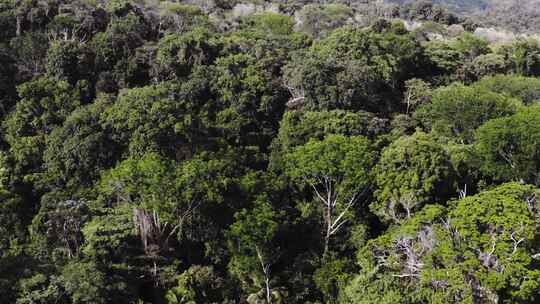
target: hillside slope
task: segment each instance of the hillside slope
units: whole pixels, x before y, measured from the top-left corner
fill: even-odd
[[[444,7],[458,13],[471,16],[478,22],[483,25],[504,28],[516,32],[524,32],[531,33],[540,31],[540,0],[434,0],[433,3]],[[390,0],[389,2],[401,5],[411,3],[432,2],[428,0]]]

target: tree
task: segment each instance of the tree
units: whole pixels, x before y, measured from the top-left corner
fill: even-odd
[[[444,83],[457,80],[464,81],[469,81],[466,68],[471,65],[476,58],[490,53],[489,43],[486,40],[476,37],[470,33],[465,33],[460,36],[450,40],[442,40],[436,39],[429,42],[426,46],[426,53],[437,68],[439,75],[438,80]]]
[[[462,54],[463,58],[466,62],[470,62],[481,55],[486,54],[490,52],[489,45],[488,41],[481,38],[477,37],[470,33],[466,32],[464,34],[456,38],[451,44],[453,48]]]
[[[352,261],[345,258],[340,259],[335,256],[333,259],[326,261],[320,268],[316,270],[313,276],[314,281],[318,289],[322,292],[327,303],[338,303],[339,294],[341,289],[345,288],[347,283],[353,277],[350,273],[352,266]]]
[[[16,303],[18,304],[45,303],[55,302],[63,304],[68,302],[68,297],[62,293],[60,284],[55,277],[49,278],[43,274],[36,274],[34,276],[20,280],[20,289]]]
[[[83,227],[82,232],[85,240],[82,251],[87,258],[106,274],[107,294],[107,300],[119,303],[125,303],[136,302],[138,295],[138,289],[144,280],[153,280],[153,277],[148,278],[148,273],[141,264],[141,257],[144,253],[140,245],[140,239],[135,232],[133,220],[133,211],[130,206],[122,205],[115,208],[103,208],[95,211],[92,219]],[[100,279],[100,273],[94,274]],[[92,275],[91,271],[88,275]]]
[[[485,77],[471,85],[482,90],[486,89],[501,94],[505,94],[511,97],[520,99],[526,106],[540,99],[540,79],[516,75],[494,75],[496,76]]]
[[[241,210],[235,214],[235,221],[230,227],[230,236],[233,241],[233,250],[234,254],[229,265],[229,269],[233,273],[245,284],[249,287],[256,287],[255,292],[259,291],[261,287],[265,290],[265,297],[266,303],[271,304],[274,298],[278,297],[277,291],[272,290],[272,265],[277,262],[280,253],[280,249],[275,247],[275,239],[280,227],[280,223],[283,217],[283,213],[278,211],[269,203],[265,197],[259,197],[254,203],[254,207],[250,210],[245,209]]]
[[[23,232],[21,218],[17,218],[21,215],[17,213],[23,210],[16,210],[22,207],[20,197],[11,191],[14,178],[14,173],[10,165],[10,160],[8,156],[4,151],[0,151],[0,220],[3,224],[0,227],[0,250],[5,250],[9,244],[9,241],[18,236],[22,236]]]
[[[199,98],[204,100],[205,92],[208,80],[194,79],[181,85],[170,82],[166,82],[155,85],[126,90],[120,93],[116,102],[104,111],[101,118],[105,128],[111,128],[113,132],[111,137],[121,145],[127,146],[130,155],[139,156],[149,152],[159,152],[180,159],[188,158],[197,152],[200,146],[204,146],[207,141],[211,141],[210,125],[209,119],[214,109],[210,108],[210,104],[198,103]]]
[[[233,168],[226,160],[214,159],[208,160],[201,156],[179,164],[155,153],[149,153],[140,157],[136,157],[125,160],[103,175],[99,185],[100,200],[105,206],[128,205],[134,213],[134,227],[138,232],[144,248],[149,255],[164,254],[169,254],[169,244],[173,239],[203,242],[215,237],[221,228],[219,218],[215,216],[216,212],[224,216],[228,214],[227,206],[223,206],[224,199],[223,195],[234,182],[234,175]]]
[[[268,12],[253,16],[253,26],[256,30],[260,30],[268,34],[273,35],[281,36],[282,35],[294,35],[294,21],[292,17],[283,14]]]
[[[156,59],[159,71],[157,71],[155,76],[160,79],[171,79],[175,77],[183,77],[188,76],[196,65],[207,65],[213,62],[219,46],[212,32],[208,28],[199,27],[185,33],[180,34],[172,33],[165,36],[159,42]]]
[[[309,110],[331,110],[335,109],[362,110],[379,113],[386,113],[390,111],[402,93],[397,93],[403,86],[405,81],[409,79],[422,76],[430,66],[425,61],[420,44],[408,35],[397,35],[393,33],[377,33],[369,30],[346,27],[335,31],[326,38],[315,43],[312,47],[295,54],[290,62],[284,69],[284,82],[294,92],[299,92],[293,101],[300,100],[291,105]]]
[[[503,56],[496,54],[489,54],[481,55],[477,57],[471,62],[467,68],[468,72],[472,74],[469,78],[476,79],[481,79],[482,77],[495,75],[497,74],[501,74],[507,71],[507,64]]]
[[[46,70],[49,75],[59,80],[64,80],[73,85],[79,80],[85,79],[90,80],[92,75],[93,65],[93,56],[86,46],[77,41],[53,41],[47,52],[46,61]]]
[[[330,111],[289,111],[285,113],[281,122],[279,133],[274,144],[281,146],[282,151],[288,151],[297,146],[305,144],[311,139],[317,139],[322,140],[326,136],[332,134],[348,136],[365,136],[369,138],[373,138],[384,133],[389,129],[388,120],[378,117],[371,113],[361,111],[355,112],[340,110],[334,110]]]
[[[540,142],[540,106],[536,104],[523,109],[514,115],[488,121],[477,130],[475,147],[482,172],[498,181],[516,181],[521,180],[536,184],[540,182],[538,174],[540,167],[540,147],[538,143]]]
[[[9,143],[11,152],[16,160],[18,168],[24,170],[24,174],[35,173],[39,170],[42,162],[42,155],[47,136],[56,128],[62,125],[67,116],[86,100],[88,89],[86,82],[80,82],[73,86],[64,81],[58,81],[45,77],[41,77],[18,86],[18,92],[21,99],[4,123],[5,133],[5,140]]]
[[[10,42],[10,47],[14,50],[16,55],[15,57],[19,76],[23,79],[30,79],[41,74],[44,71],[46,54],[48,47],[48,42],[46,37],[43,33],[37,32],[29,32],[14,38]]]
[[[126,68],[121,60],[126,59],[134,55],[136,49],[144,44],[144,39],[148,33],[148,29],[142,17],[132,12],[131,12],[122,17],[113,17],[108,26],[106,31],[97,33],[90,42],[90,46],[95,53],[95,67],[98,72],[112,70],[118,74]]]
[[[177,277],[177,285],[167,291],[166,298],[168,304],[185,304],[206,303],[210,303],[227,300],[230,295],[229,287],[225,279],[219,276],[213,266],[205,266],[193,265]]]
[[[453,84],[449,86],[440,88],[434,91],[431,101],[421,106],[414,114],[415,119],[419,121],[428,129],[440,135],[455,139],[460,142],[465,143],[472,143],[474,136],[474,130],[490,119],[514,114],[521,107],[521,101],[483,89],[479,89],[458,84]]]
[[[429,84],[420,79],[410,79],[405,82],[406,91],[405,92],[405,96],[403,102],[407,105],[406,111],[407,116],[410,111],[415,109],[419,105],[429,100],[431,93]]]
[[[340,135],[330,135],[321,141],[311,139],[307,144],[297,147],[291,152],[285,156],[286,162],[285,173],[300,186],[307,186],[312,190],[316,200],[320,202],[322,209],[322,216],[324,227],[323,235],[324,247],[323,257],[327,254],[332,236],[339,232],[350,217],[354,207],[363,194],[370,187],[371,171],[375,156],[368,140],[364,137],[347,137]]]
[[[35,257],[44,261],[49,260],[53,262],[59,263],[64,260],[70,260],[79,257],[84,241],[82,233],[83,226],[90,218],[91,214],[88,202],[82,199],[75,197],[71,198],[69,194],[57,192],[50,192],[42,197],[39,211],[32,220],[32,224],[29,226],[30,236],[32,243],[29,250]]]
[[[18,73],[17,69],[15,65],[15,59],[6,51],[0,49],[0,118],[4,119],[3,118],[5,114],[9,111],[14,104],[16,99],[17,94],[16,87],[16,80],[14,76]]]
[[[86,223],[82,229],[82,233],[85,241],[82,250],[85,256],[91,259],[104,264],[120,265],[130,259],[131,257],[139,255],[141,250],[138,249],[137,236],[135,233],[133,221],[133,213],[130,206],[122,205],[115,208],[105,208],[96,212],[90,221]]]
[[[80,107],[68,116],[62,126],[53,130],[46,140],[46,146],[43,154],[44,166],[46,170],[44,180],[48,188],[63,187],[74,189],[89,186],[99,177],[100,171],[112,166],[119,156],[119,147],[111,140],[109,131],[102,126],[100,117],[107,108],[107,99],[96,101],[90,105]]]
[[[281,78],[282,72],[282,68],[290,59],[293,52],[307,47],[311,45],[312,39],[305,33],[294,31],[291,17],[273,13],[264,13],[251,16],[247,16],[243,19],[239,29],[224,36],[217,36],[218,40],[222,48],[220,56],[244,54],[256,59],[259,66],[272,75],[273,78]],[[281,86],[280,82],[274,85]]]
[[[277,132],[280,117],[285,110],[286,96],[286,91],[281,85],[272,81],[272,74],[253,57],[245,54],[233,54],[216,59],[212,89],[222,106],[216,117],[216,122],[228,143],[233,145],[248,146],[254,146],[263,150],[270,144],[272,138]]]
[[[325,36],[334,29],[341,27],[351,20],[353,16],[353,11],[351,8],[341,4],[330,4],[326,5],[308,4],[303,7],[298,13],[298,16],[301,21],[300,24],[300,30],[306,32],[312,36],[318,38]]]
[[[184,4],[167,1],[163,1],[158,4],[157,10],[158,18],[157,26],[158,26],[157,32],[162,33],[182,33],[188,31],[198,24],[207,22],[206,17],[202,9],[195,5]]]
[[[361,270],[344,291],[343,303],[485,303],[512,302],[516,303],[534,301],[538,296],[537,288],[540,271],[535,261],[538,218],[536,194],[538,190],[531,186],[512,183],[453,202],[450,209],[431,204],[400,226],[393,227],[379,237],[370,241],[357,255]]]
[[[99,304],[106,303],[108,298],[105,274],[99,270],[93,262],[71,262],[62,269],[62,274],[60,278],[63,287],[70,297],[73,304],[84,304],[88,303],[95,304]]]
[[[537,40],[531,39],[518,39],[513,43],[499,49],[498,53],[502,54],[509,63],[513,72],[525,76],[536,76],[540,75],[540,44]]]
[[[19,297],[16,302],[18,304],[43,303],[59,303],[63,304],[72,303],[81,304],[85,303],[94,304],[99,304],[106,303],[108,298],[105,274],[101,272],[93,262],[73,261],[61,268],[61,273],[47,276],[41,273],[36,274],[29,278],[22,279],[21,282]]]
[[[402,137],[383,150],[382,155],[376,167],[375,172],[376,189],[375,194],[376,200],[370,206],[372,211],[385,221],[399,222],[403,219],[409,219],[418,210],[428,203],[433,203],[444,200],[452,195],[455,188],[455,174],[450,160],[450,156],[446,151],[444,146],[437,142],[435,137],[418,131],[415,135]]]

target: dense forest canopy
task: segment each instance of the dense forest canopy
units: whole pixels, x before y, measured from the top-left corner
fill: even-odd
[[[540,299],[540,42],[533,34],[499,41],[486,40],[477,30],[491,24],[512,30],[535,32],[535,2],[522,0],[516,10],[505,10],[506,1],[389,1],[220,0],[159,1],[95,0],[8,0],[0,2],[0,303],[45,304],[316,303],[417,303],[538,303]],[[473,17],[481,13],[485,21]]]

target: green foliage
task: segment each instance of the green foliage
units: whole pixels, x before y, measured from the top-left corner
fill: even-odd
[[[133,253],[138,254],[141,252],[136,247],[137,241],[134,229],[132,209],[128,205],[123,205],[116,208],[109,208],[103,210],[83,227],[82,231],[85,241],[84,246],[82,249],[85,255],[102,262],[107,263],[121,263]]]
[[[253,16],[254,27],[263,31],[268,34],[275,35],[292,35],[293,33],[294,21],[291,17],[284,15],[276,13],[264,13]]]
[[[231,144],[242,145],[267,146],[277,131],[277,117],[281,117],[285,106],[285,95],[283,89],[271,81],[272,77],[271,73],[251,56],[243,54],[236,54],[220,58],[216,61],[214,82],[211,87],[219,99],[219,103],[225,106],[216,116],[216,123],[224,132],[226,137]]]
[[[19,74],[26,79],[30,79],[41,74],[43,72],[45,64],[45,57],[47,52],[48,42],[45,34],[38,32],[28,32],[20,36],[13,38],[10,42],[10,46],[14,51],[16,61]]]
[[[73,41],[54,41],[48,49],[47,56],[46,69],[48,74],[57,79],[67,81],[72,84],[76,83],[79,79],[87,79],[91,76],[93,61],[93,56],[85,46]]]
[[[27,211],[27,206],[24,205],[24,202],[20,196],[4,189],[0,189],[0,261],[4,255],[6,255],[13,242],[24,241],[26,233],[25,228],[26,217],[23,212]]]
[[[306,32],[315,37],[324,37],[332,30],[340,27],[346,24],[353,16],[353,12],[351,8],[340,4],[333,4],[321,5],[311,4],[303,7],[299,12],[299,16],[301,20],[301,30]]]
[[[497,52],[501,54],[507,59],[513,72],[525,76],[536,76],[540,75],[540,42],[534,39],[519,39],[513,43],[502,47]]]
[[[537,236],[538,215],[535,210],[529,207],[537,204],[533,187],[517,184],[507,184],[455,202],[448,211],[439,206],[427,206],[419,213],[402,225],[391,228],[387,233],[372,241],[358,252],[358,260],[362,271],[345,290],[347,300],[343,303],[370,303],[374,302],[393,303],[429,302],[434,303],[474,303],[485,298],[488,302],[506,299],[510,302],[526,302],[535,300],[538,295],[533,286],[537,286],[538,270],[531,256]]]
[[[348,137],[341,135],[328,135],[325,139],[320,141],[312,139],[304,145],[297,147],[285,155],[285,174],[289,177],[301,188],[305,187],[312,191],[312,202],[318,201],[322,218],[324,242],[323,259],[327,256],[330,246],[331,239],[349,219],[354,219],[355,213],[353,207],[371,185],[372,171],[375,159],[375,154],[368,139],[360,136]]]
[[[535,184],[539,183],[538,171],[540,164],[540,107],[536,104],[523,109],[513,116],[490,120],[477,130],[476,137],[476,154],[478,155],[481,170],[487,175],[499,181],[516,181],[521,180]]]
[[[373,164],[375,156],[370,145],[369,140],[364,137],[359,136],[353,137],[348,137],[340,135],[330,135],[320,141],[313,139],[304,145],[296,147],[293,151],[286,156],[287,163],[286,168],[287,175],[301,184],[310,185],[323,183],[323,178],[327,178],[333,182],[337,183],[337,187],[343,187],[347,191],[359,191],[370,184],[371,174],[371,168]]]
[[[453,194],[456,174],[453,169],[449,155],[444,146],[437,142],[435,137],[418,131],[413,135],[400,138],[384,149],[376,168],[376,175],[375,179],[378,189],[375,193],[376,200],[370,206],[371,210],[378,215],[382,220],[398,222],[405,218],[410,218],[414,212],[420,209],[426,204],[442,201]]]
[[[96,102],[94,104],[79,108],[67,117],[62,127],[53,130],[47,139],[46,144],[46,148],[43,155],[44,162],[44,166],[47,170],[47,183],[65,185],[70,188],[90,185],[99,175],[101,170],[110,167],[118,156],[118,148],[111,140],[108,133],[100,123],[100,115],[106,108],[106,104],[102,102]]]
[[[62,293],[61,288],[58,283],[56,283],[57,278],[55,277],[51,278],[52,283],[44,274],[38,274],[20,281],[20,290],[16,304],[27,304],[36,303],[43,304],[52,302],[61,303],[67,303],[67,300]]]
[[[479,79],[486,76],[491,76],[497,74],[506,72],[507,68],[507,64],[503,56],[497,54],[493,54],[489,54],[481,55],[475,58],[470,64],[468,68],[468,72],[472,74],[470,78]]]
[[[177,277],[177,286],[167,291],[166,298],[168,304],[184,304],[207,303],[212,303],[220,301],[226,301],[228,295],[221,292],[226,290],[226,281],[217,274],[213,267],[209,266],[200,266],[196,265],[191,267]]]
[[[429,84],[420,79],[412,78],[414,79],[407,80],[405,83],[406,90],[403,102],[406,104],[406,114],[409,114],[410,111],[415,109],[421,104],[427,101],[431,98],[431,92]]]
[[[125,16],[120,18],[113,18],[106,31],[97,33],[93,38],[91,42],[91,46],[94,51],[96,56],[95,60],[96,68],[100,71],[105,70],[109,70],[113,67],[116,69],[122,69],[122,66],[117,66],[117,63],[123,58],[127,58],[134,53],[135,49],[143,44],[145,35],[147,30],[143,22],[140,17],[133,13],[130,13]]]
[[[66,258],[71,258],[79,256],[83,241],[82,228],[89,219],[90,213],[88,203],[82,200],[67,199],[63,194],[50,193],[43,197],[40,209],[38,213],[33,219],[30,228],[30,235],[36,255],[42,258],[50,258],[60,260]]]
[[[99,184],[100,199],[105,206],[113,206],[126,204],[132,208],[146,211],[150,214],[154,213],[167,228],[173,230],[168,232],[177,235],[178,240],[195,237],[207,241],[220,231],[220,221],[216,218],[208,218],[215,212],[227,212],[227,206],[218,206],[224,201],[224,195],[234,182],[234,173],[226,160],[214,159],[207,160],[203,157],[196,157],[180,164],[150,152],[139,158],[130,158],[120,163],[113,169],[104,174]]]
[[[351,112],[340,110],[334,110],[330,111],[301,111],[286,112],[281,122],[276,144],[280,145],[280,152],[289,150],[299,145],[304,145],[310,138],[322,140],[326,135],[335,134],[347,136],[364,136],[372,138],[385,132],[388,127],[388,122],[384,119],[379,118],[368,112]]]
[[[107,303],[106,290],[106,282],[105,275],[98,269],[97,269],[95,264],[91,262],[73,262],[63,267],[61,279],[63,287],[69,295],[71,299],[71,303],[78,304],[88,303],[95,304]]]
[[[7,52],[0,47],[0,117],[4,116],[13,104],[17,94],[15,86],[16,86],[16,82],[13,76],[17,74],[17,70],[14,58]]]
[[[168,219],[172,218],[177,196],[174,178],[174,163],[162,158],[156,154],[147,154],[140,158],[132,158],[122,162],[105,174],[100,182],[100,192],[104,195],[107,200],[111,200],[117,204],[128,203],[151,211],[156,210],[162,216]]]
[[[318,288],[323,294],[326,300],[326,303],[337,303],[340,290],[346,286],[351,277],[350,273],[349,273],[351,266],[348,260],[344,259],[334,259],[326,263],[314,273],[314,281]]]
[[[248,210],[244,209],[238,212],[235,216],[236,221],[230,228],[231,236],[237,240],[241,247],[250,250],[254,250],[255,247],[268,246],[271,242],[279,227],[280,216],[284,216],[273,209],[272,205],[264,200],[264,198],[260,198],[255,204],[254,209]]]
[[[156,59],[159,66],[159,70],[156,75],[161,79],[168,79],[174,76],[179,77],[184,77],[190,74],[194,66],[211,63],[219,46],[215,41],[214,35],[206,28],[196,28],[186,33],[180,34],[171,33],[163,37],[159,43]]]
[[[159,12],[158,12],[160,19],[160,32],[185,32],[198,25],[207,22],[206,17],[199,6],[179,3],[168,1],[159,1]]]
[[[459,84],[454,84],[447,87],[443,87],[434,91],[431,101],[421,106],[415,113],[415,118],[421,122],[426,128],[440,135],[452,138],[465,143],[471,143],[474,136],[474,130],[490,119],[510,115],[516,112],[521,107],[521,102],[508,96],[495,93],[483,88],[469,87]]]
[[[445,4],[458,8],[487,5],[491,16],[475,21],[445,9],[443,1],[372,1],[240,0],[138,1],[116,0],[7,0],[0,3],[0,302],[21,304],[244,303],[254,304],[347,303],[533,303],[539,302],[538,190],[524,183],[539,184],[540,154],[539,88],[540,50],[538,39],[476,27],[488,26],[506,10],[500,23],[539,28],[531,18],[536,12],[531,0],[452,1]]]
[[[194,152],[194,146],[197,142],[209,140],[204,135],[207,122],[207,115],[206,111],[210,111],[209,105],[200,104],[189,95],[197,96],[197,91],[187,91],[190,90],[197,90],[198,86],[206,84],[193,83],[195,88],[191,87],[192,83],[188,82],[178,88],[177,84],[164,82],[158,85],[150,86],[128,90],[121,92],[113,106],[109,107],[103,112],[102,119],[106,127],[113,129],[113,139],[122,145],[128,145],[130,155],[141,155],[147,152],[161,152],[171,155],[177,154],[180,158],[184,155],[191,156]]]
[[[498,93],[507,95],[511,97],[520,99],[526,106],[540,99],[540,80],[536,78],[516,75],[497,75],[490,77],[486,77],[473,84],[473,86],[482,89],[486,89]]]
[[[470,61],[479,56],[490,52],[489,45],[488,41],[484,40],[473,35],[469,33],[465,33],[450,43],[450,46],[461,54],[462,58],[466,61]]]
[[[275,242],[276,236],[284,215],[278,211],[269,203],[265,197],[260,197],[254,203],[252,210],[243,209],[235,214],[235,221],[230,227],[229,235],[232,240],[232,248],[233,255],[229,264],[229,270],[244,286],[247,291],[256,292],[264,288],[265,276],[269,275],[272,265],[277,262],[280,253],[280,249],[275,247]]]
[[[29,82],[27,82],[18,87],[19,95],[21,99],[17,104],[15,109],[4,122],[5,134],[5,140],[10,144],[12,153],[19,167],[29,170],[35,170],[40,166],[42,159],[42,155],[46,136],[53,130],[61,125],[70,113],[76,109],[84,101],[86,96],[86,82],[78,83],[75,87],[70,85],[64,81],[57,81],[45,77],[41,77]]]
[[[481,76],[485,69],[494,64],[496,68],[498,63],[486,63],[486,59],[493,57],[484,57],[491,52],[488,42],[469,33],[465,33],[460,36],[450,40],[444,40],[436,39],[428,42],[426,49],[427,55],[437,68],[442,75],[440,81],[457,80],[466,81],[470,79],[468,73],[472,73],[473,78]],[[473,70],[469,72],[466,70]]]
[[[403,85],[405,80],[422,75],[425,63],[422,56],[419,44],[408,35],[398,35],[391,33],[375,33],[368,30],[349,28],[343,28],[335,31],[327,38],[318,42],[308,49],[297,54],[285,68],[285,78],[287,85],[303,94],[302,107],[311,110],[330,110],[334,109],[363,110],[382,113],[389,111],[392,106],[391,101],[397,99],[397,90]]]

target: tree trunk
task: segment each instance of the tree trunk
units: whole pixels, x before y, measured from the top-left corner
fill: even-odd
[[[332,223],[332,209],[330,205],[331,203],[329,200],[327,204],[325,219],[326,225],[326,232],[324,242],[323,260],[324,259],[325,259],[327,255],[329,248],[329,243],[331,235]]]
[[[265,274],[265,278],[266,292],[267,303],[270,304],[271,304],[271,292],[270,288],[269,279],[268,275]]]
[[[17,16],[16,19],[16,35],[17,37],[21,36],[22,28],[22,18],[21,16]]]
[[[271,298],[270,277],[270,264],[265,263],[264,259],[261,253],[259,248],[257,246],[255,247],[260,264],[265,278],[265,284],[266,296],[267,304],[271,304]]]
[[[327,253],[329,249],[329,242],[330,236],[327,234],[325,238],[325,242],[323,255],[323,259],[325,259],[327,255]]]

